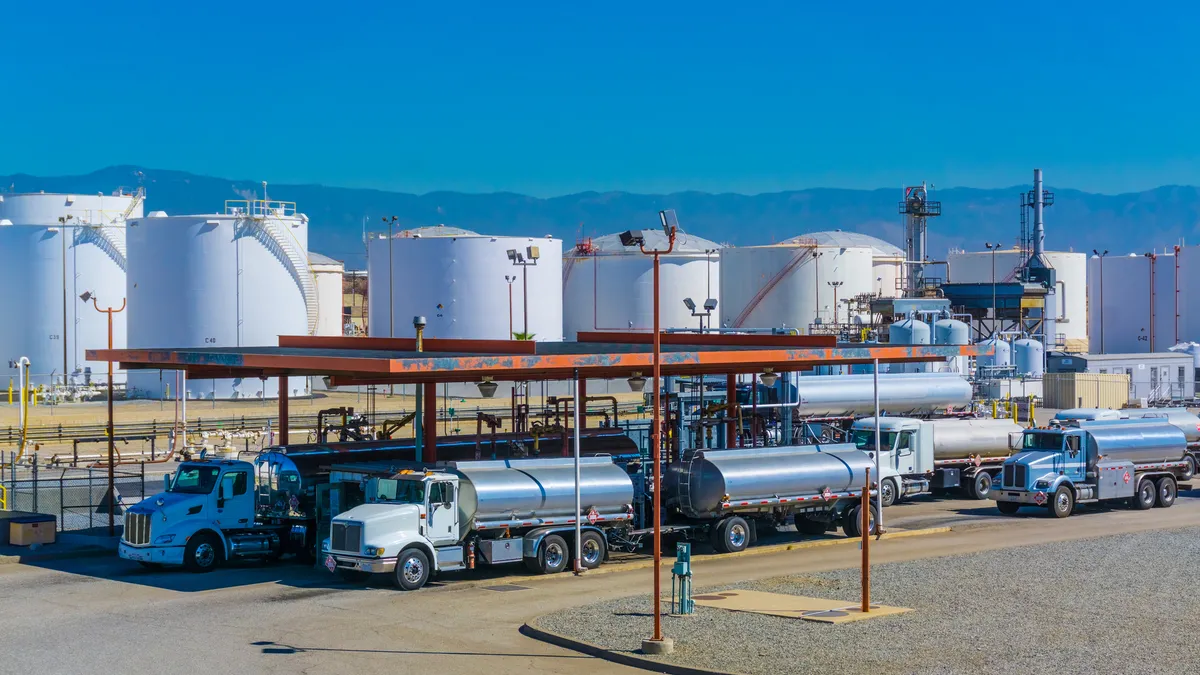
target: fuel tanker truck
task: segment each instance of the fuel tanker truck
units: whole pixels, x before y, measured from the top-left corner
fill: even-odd
[[[1026,430],[1023,435],[1022,450],[1004,462],[1001,481],[991,493],[1001,513],[1011,515],[1024,505],[1046,507],[1055,517],[1064,518],[1071,514],[1076,504],[1122,501],[1137,509],[1172,506],[1177,496],[1177,481],[1187,469],[1186,457],[1187,443],[1184,433],[1176,426],[1154,419],[1080,421],[1073,426]]]
[[[948,490],[959,490],[974,499],[987,499],[1006,458],[1021,445],[1023,428],[1009,419],[950,418],[927,420],[898,417],[883,417],[879,423],[880,440],[883,449],[880,458],[880,502],[886,507],[905,497],[930,492],[941,494]],[[870,454],[875,451],[875,437],[876,417],[859,419],[851,426],[851,437],[855,447]]]
[[[576,520],[580,529],[580,567],[593,569],[604,563],[610,550],[636,550],[652,529],[653,499],[663,499],[663,531],[691,539],[707,540],[718,552],[738,552],[755,542],[758,525],[774,525],[794,519],[803,532],[824,532],[841,524],[850,536],[859,532],[862,485],[874,461],[851,445],[817,448],[813,446],[689,451],[682,460],[665,466],[663,491],[656,491],[640,461],[620,465],[609,457],[585,457],[580,460],[580,508],[576,511],[574,459],[568,458],[448,462],[366,480],[366,503],[335,516],[322,548],[327,569],[353,580],[372,574],[388,575],[401,590],[416,590],[436,573],[519,562],[538,574],[566,571],[574,561]],[[877,516],[872,505],[871,528]]]

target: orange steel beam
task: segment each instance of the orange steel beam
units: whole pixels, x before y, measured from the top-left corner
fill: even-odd
[[[785,335],[767,334],[726,334],[670,333],[662,333],[659,338],[662,345],[726,346],[737,347],[836,347],[836,336]],[[595,331],[578,332],[577,342],[587,343],[652,344],[652,333],[648,332]]]

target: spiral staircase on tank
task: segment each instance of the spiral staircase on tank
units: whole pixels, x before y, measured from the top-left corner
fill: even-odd
[[[226,213],[239,216],[239,228],[257,240],[285,265],[303,295],[306,309],[308,335],[315,334],[318,316],[316,281],[307,254],[303,251],[295,237],[288,231],[286,221],[281,217],[295,215],[295,204],[291,202],[275,202],[234,200],[226,203]]]

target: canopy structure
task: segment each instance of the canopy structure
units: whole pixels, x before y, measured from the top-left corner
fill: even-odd
[[[544,342],[497,340],[424,339],[418,352],[416,339],[325,336],[280,336],[277,347],[193,348],[87,350],[87,360],[117,361],[123,369],[185,370],[189,379],[279,377],[280,387],[279,410],[281,443],[287,444],[288,376],[327,376],[329,386],[384,384],[423,384],[425,416],[436,420],[436,383],[454,382],[557,380],[628,378],[636,373],[648,376],[653,370],[652,334],[643,332],[582,332],[578,342]],[[834,336],[803,336],[797,335],[665,333],[661,335],[661,371],[663,376],[726,374],[731,381],[737,373],[760,373],[769,369],[777,373],[801,371],[819,366],[942,361],[950,357],[980,355],[980,346],[921,345],[837,344]],[[424,447],[436,448],[436,423],[422,426]]]

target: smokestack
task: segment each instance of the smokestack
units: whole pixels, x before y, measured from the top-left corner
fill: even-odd
[[[1044,224],[1043,217],[1044,199],[1042,173],[1042,169],[1034,169],[1034,202],[1032,254],[1034,258],[1039,260],[1043,257],[1044,249]]]

